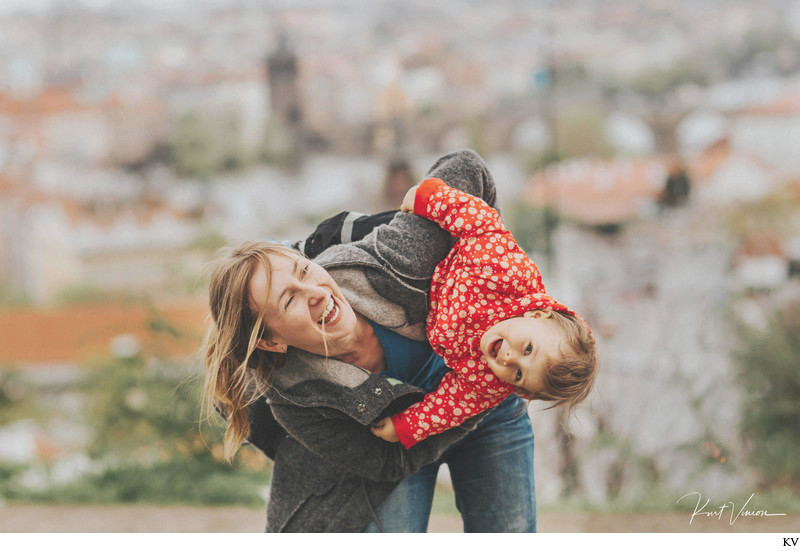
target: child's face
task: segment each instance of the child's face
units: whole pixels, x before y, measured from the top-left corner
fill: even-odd
[[[532,310],[522,316],[506,319],[491,327],[481,338],[480,349],[490,368],[497,377],[521,390],[520,394],[530,393],[535,394],[543,389],[543,379],[547,366],[555,359],[562,355],[562,351],[566,346],[564,333],[560,326],[551,316],[551,310]]]

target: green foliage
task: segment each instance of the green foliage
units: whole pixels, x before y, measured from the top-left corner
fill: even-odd
[[[785,186],[758,200],[730,207],[726,213],[725,225],[728,232],[737,242],[741,242],[750,237],[762,235],[774,235],[786,238],[796,235],[800,229],[797,222],[798,200],[797,190],[790,186]]]
[[[26,466],[15,463],[0,462],[0,487],[6,487],[13,478],[23,472]]]
[[[778,484],[800,484],[800,378],[800,302],[794,302],[772,316],[765,331],[758,331],[741,325],[737,327],[741,345],[734,355],[737,368],[737,377],[743,392],[743,410],[741,428],[745,440],[750,446],[750,460],[760,470],[765,485]]]
[[[557,127],[555,135],[556,144],[555,155],[557,159],[592,156],[609,157],[614,154],[614,149],[606,135],[605,126],[605,114],[600,111],[591,110],[586,108],[574,108],[562,113],[558,118],[556,123]]]
[[[482,116],[478,115],[472,117],[466,121],[468,137],[468,147],[474,150],[480,155],[485,156],[487,152],[486,139],[486,122]]]
[[[200,380],[196,377],[190,378],[187,368],[165,361],[146,361],[141,355],[109,361],[92,370],[86,382],[89,389],[88,418],[95,431],[95,436],[88,449],[91,456],[97,458],[112,455],[118,458],[140,458],[144,460],[169,459],[180,457],[189,458],[207,454],[207,446],[218,442],[219,436],[199,425],[200,413]],[[153,323],[159,325],[159,318],[154,318]]]
[[[169,144],[175,169],[181,176],[205,178],[216,173],[238,171],[247,165],[248,160],[241,142],[241,133],[236,119],[233,115],[217,120],[204,117],[194,111],[183,115],[174,125]]]
[[[35,418],[41,414],[34,402],[34,391],[30,384],[21,376],[19,372],[12,369],[0,368],[0,423],[5,424],[25,419]]]
[[[0,306],[26,306],[32,303],[31,298],[19,287],[9,284],[2,284],[0,287]]]
[[[524,250],[532,253],[547,254],[550,250],[551,245],[549,240],[559,222],[559,214],[551,208],[542,208],[532,207],[516,201],[503,211],[510,229],[517,241]]]
[[[98,473],[85,475],[65,485],[36,490],[27,489],[13,480],[12,475],[20,474],[19,466],[0,466],[0,480],[6,489],[2,494],[4,498],[17,501],[59,503],[152,503],[163,504],[186,503],[217,505],[234,505],[263,506],[264,500],[258,493],[270,482],[267,471],[249,472],[219,463],[208,456],[184,460],[174,460],[159,462],[152,465],[126,464],[115,466]]]
[[[118,357],[102,359],[87,367],[87,375],[68,391],[84,396],[85,420],[94,435],[84,452],[92,459],[84,474],[66,482],[59,464],[43,461],[20,465],[0,464],[0,498],[18,501],[106,503],[117,502],[188,503],[224,505],[231,504],[263,506],[262,489],[268,484],[269,474],[266,457],[247,445],[238,454],[232,467],[222,457],[222,429],[220,425],[201,421],[201,378],[196,366],[167,359],[169,344],[188,337],[150,305],[151,314],[146,324],[149,335],[141,349],[135,341],[117,350]],[[0,371],[0,413],[4,422],[41,417],[43,424],[60,412],[47,407],[47,400],[36,400],[32,389],[12,371]]]
[[[709,84],[708,70],[695,58],[681,60],[666,68],[650,70],[639,75],[630,83],[630,89],[638,93],[650,96],[656,96],[668,93],[682,85],[689,84],[695,84],[701,86],[705,86]]]
[[[197,249],[209,255],[211,255],[219,249],[227,244],[227,240],[220,232],[213,228],[207,227],[203,227],[198,233],[190,245],[190,248]]]

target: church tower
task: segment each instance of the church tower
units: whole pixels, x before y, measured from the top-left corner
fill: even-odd
[[[277,50],[268,57],[267,64],[272,110],[282,121],[287,127],[292,129],[299,128],[302,124],[302,111],[299,99],[298,88],[298,77],[297,58],[289,46],[285,33],[281,33]]]
[[[303,116],[298,83],[298,62],[296,56],[290,47],[285,33],[281,32],[277,49],[269,55],[266,62],[270,95],[270,101],[273,120],[280,126],[280,131],[285,134],[285,138],[288,143],[289,164],[296,165],[300,163],[303,149]]]

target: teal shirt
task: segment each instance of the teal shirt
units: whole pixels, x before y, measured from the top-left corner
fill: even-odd
[[[428,341],[418,341],[407,338],[370,321],[370,324],[373,328],[385,352],[387,364],[387,368],[383,375],[420,387],[428,394],[437,388],[442,378],[448,369],[442,358],[434,353]]]

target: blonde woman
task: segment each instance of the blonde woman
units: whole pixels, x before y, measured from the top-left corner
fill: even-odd
[[[514,395],[491,411],[406,450],[401,444],[383,441],[370,433],[371,422],[403,410],[436,386],[447,369],[425,340],[424,329],[431,275],[437,263],[444,258],[455,240],[433,223],[410,213],[399,213],[360,240],[327,248],[312,261],[292,249],[266,243],[249,243],[221,252],[212,274],[209,293],[212,321],[205,347],[207,402],[226,413],[225,452],[230,458],[245,439],[274,459],[266,531],[282,532],[367,531],[423,532],[427,529],[437,472],[441,463],[447,463],[466,532],[533,532],[536,524],[533,476],[533,436],[524,401]],[[440,157],[428,173],[497,207],[493,180],[478,154],[465,150]]]

